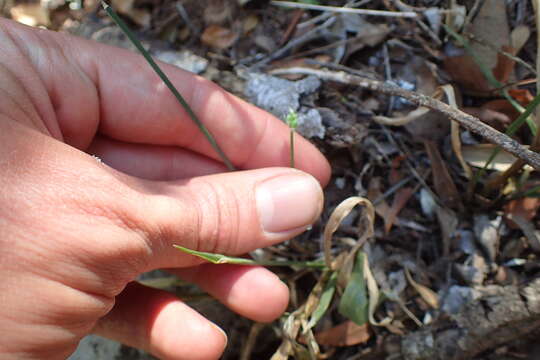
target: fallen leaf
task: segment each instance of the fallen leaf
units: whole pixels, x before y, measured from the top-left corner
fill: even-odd
[[[371,336],[370,326],[367,323],[363,325],[358,325],[351,321],[347,321],[334,327],[315,334],[315,338],[319,345],[332,346],[351,346],[367,342]]]
[[[217,25],[211,25],[205,29],[201,36],[201,40],[204,44],[217,49],[222,50],[227,48],[233,45],[238,38],[238,34],[227,28],[222,27]]]
[[[405,187],[400,189],[395,193],[393,202],[389,212],[386,217],[384,223],[385,221],[385,232],[387,235],[390,231],[399,213],[413,194],[413,189],[409,187]]]
[[[401,165],[406,156],[402,155],[398,155],[391,160],[391,168],[389,176],[389,181],[390,185],[394,185],[403,179],[403,175],[400,170],[401,170]]]
[[[424,143],[427,153],[431,163],[433,181],[436,193],[437,193],[445,205],[452,208],[461,208],[462,206],[460,195],[454,182],[451,177],[445,162],[441,155],[435,142],[426,140]]]
[[[454,234],[457,228],[458,220],[456,214],[452,210],[442,206],[437,206],[436,209],[437,220],[438,220],[442,235],[443,251],[443,256],[448,256],[450,252],[451,245],[452,245],[451,241]]]
[[[527,107],[531,101],[532,102],[534,100],[534,96],[532,95],[528,89],[509,89],[508,92],[510,96],[520,103],[523,107]]]
[[[495,128],[500,131],[504,131],[506,128],[512,121],[507,114],[491,109],[487,107],[464,107],[462,110],[468,114],[476,117],[483,122]],[[500,103],[492,103],[488,106],[493,107],[506,107],[506,104],[511,107],[512,105],[506,100],[500,100]]]
[[[10,12],[11,18],[16,21],[24,24],[30,26],[40,26],[38,25],[46,26],[50,26],[50,17],[49,10],[42,6],[38,3],[24,3],[11,7]]]
[[[513,71],[515,65],[515,61],[502,53],[497,53],[497,62],[495,66],[492,70],[494,76],[499,82],[504,83],[508,82]],[[501,48],[502,51],[512,54],[516,51],[511,47],[504,44]]]
[[[134,7],[135,0],[111,0],[111,4],[115,10],[122,14],[127,16],[137,24],[143,27],[147,27],[150,25],[151,17],[150,13],[146,10],[138,9]]]
[[[478,61],[481,61],[483,65],[488,71],[496,68],[498,62],[500,75],[505,77],[510,70],[507,56],[500,57],[499,51],[506,47],[510,47],[510,32],[507,17],[506,5],[503,1],[489,0],[484,2],[473,22],[467,31],[475,38],[482,41],[470,41],[470,49]],[[490,84],[483,74],[480,68],[471,55],[463,51],[459,53],[453,50],[452,54],[448,52],[444,60],[444,67],[454,81],[460,84],[465,92],[479,95],[488,96],[493,88],[494,84]],[[492,46],[487,46],[482,43],[490,44]]]
[[[414,280],[410,274],[409,270],[405,267],[405,273],[407,278],[409,282],[427,304],[434,309],[439,309],[439,297],[434,291],[427,287],[423,285],[418,283]]]
[[[475,95],[482,95],[486,96],[491,90],[491,86],[478,66],[472,58],[462,50],[460,55],[446,55],[443,61],[443,66],[445,70],[456,83],[458,83],[465,92]]]
[[[256,28],[259,23],[259,19],[257,15],[251,14],[244,18],[242,24],[242,31],[244,35],[249,33]]]
[[[368,239],[374,235],[373,224],[375,220],[375,211],[371,202],[367,199],[360,197],[349,197],[341,202],[333,211],[324,229],[323,236],[323,246],[325,262],[330,269],[335,269],[337,264],[333,264],[333,258],[331,248],[333,235],[347,215],[349,215],[355,206],[363,206],[364,212],[360,221],[358,221],[358,230],[362,232],[362,235],[355,246],[350,252],[353,257],[360,246]]]

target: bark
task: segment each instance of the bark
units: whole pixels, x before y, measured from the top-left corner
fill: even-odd
[[[401,343],[401,352],[404,360],[453,360],[470,359],[484,351],[501,345],[524,336],[536,329],[540,328],[540,278],[524,286],[489,286],[481,289],[482,297],[464,306],[459,312],[435,327],[421,330],[403,337]]]

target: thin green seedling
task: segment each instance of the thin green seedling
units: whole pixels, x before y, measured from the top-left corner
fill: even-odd
[[[321,269],[326,267],[323,260],[307,261],[261,261],[250,259],[237,257],[233,257],[221,254],[198,251],[194,250],[175,244],[174,247],[183,252],[200,258],[214,264],[229,264],[253,266],[253,265],[268,266],[296,266],[310,268],[319,268]]]
[[[297,127],[298,121],[298,116],[297,112],[290,108],[289,112],[286,117],[286,122],[289,127],[290,131],[290,140],[289,138],[290,146],[290,167],[294,168],[295,166],[295,162],[294,141],[294,137],[295,131]]]
[[[155,72],[161,79],[182,106],[190,118],[197,126],[207,139],[211,145],[218,154],[221,159],[230,171],[234,171],[235,167],[220,147],[214,137],[198,117],[166,75],[152,58],[146,49],[142,45],[132,32],[127,25],[108,4],[101,0],[102,7],[111,18],[120,28],[127,37],[142,55]]]

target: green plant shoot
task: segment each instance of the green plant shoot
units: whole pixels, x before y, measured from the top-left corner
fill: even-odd
[[[142,55],[152,68],[165,84],[185,110],[191,119],[205,136],[211,145],[219,155],[221,159],[230,171],[236,170],[234,166],[219,146],[213,135],[211,133],[200,120],[182,96],[169,79],[153,59],[146,49],[142,45],[122,19],[121,19],[111,7],[103,1],[101,1],[102,6],[107,13],[123,32]]]
[[[295,130],[297,126],[298,120],[298,114],[292,109],[290,109],[289,112],[286,117],[286,122],[290,129],[290,165],[293,169],[295,167],[294,142],[294,136]]]

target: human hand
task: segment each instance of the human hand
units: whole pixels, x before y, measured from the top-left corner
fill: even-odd
[[[69,355],[82,337],[91,331],[146,350],[166,359],[217,359],[227,343],[224,333],[173,295],[132,282],[142,272],[162,268],[195,283],[236,312],[258,321],[272,321],[286,309],[289,290],[275,275],[263,268],[205,264],[172,248],[175,243],[193,249],[237,255],[285,240],[299,233],[317,218],[322,208],[322,193],[319,185],[328,182],[329,165],[320,153],[304,139],[296,137],[296,166],[302,171],[281,167],[288,164],[288,128],[272,116],[219,89],[216,85],[170,66],[162,67],[204,122],[236,166],[244,171],[227,173],[209,144],[140,55],[48,31],[26,27],[0,18],[0,170],[0,357],[22,359],[61,359]],[[87,154],[96,154],[104,164]]]

